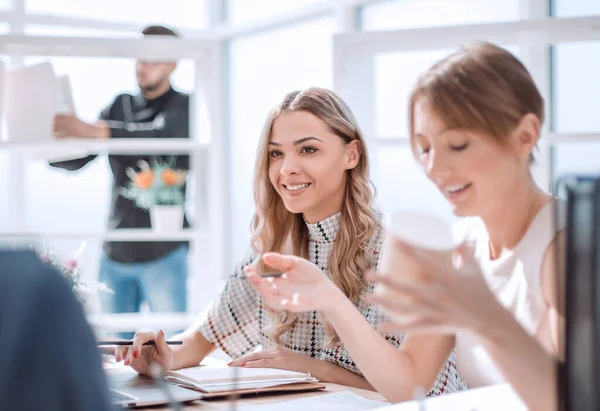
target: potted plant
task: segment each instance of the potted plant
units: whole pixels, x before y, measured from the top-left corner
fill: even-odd
[[[150,164],[143,160],[138,161],[139,172],[129,167],[126,171],[131,181],[120,191],[123,196],[134,201],[136,206],[149,211],[152,229],[161,232],[180,230],[183,226],[184,206],[184,189],[187,173],[183,170],[176,170],[173,166],[175,162],[173,157],[170,161],[164,161],[155,157]]]
[[[40,247],[35,246],[31,247],[36,251],[40,260],[45,264],[57,270],[68,282],[74,294],[84,307],[88,308],[89,298],[100,292],[115,293],[111,289],[107,287],[105,283],[83,279],[83,270],[80,262],[82,254],[86,244],[82,243],[78,250],[68,258],[64,259],[60,258],[57,254],[48,248],[45,243]]]

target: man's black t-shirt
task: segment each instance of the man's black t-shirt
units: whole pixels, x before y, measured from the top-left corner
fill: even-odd
[[[107,121],[112,138],[189,138],[189,95],[171,89],[154,100],[147,100],[141,95],[122,94],[116,97],[113,103],[101,112],[100,119]],[[142,160],[151,161],[152,156],[120,155],[109,155],[109,163],[113,176],[111,205],[108,225],[109,229],[136,228],[150,228],[149,212],[137,207],[134,202],[121,195],[120,190],[130,181],[125,171],[129,166],[138,171],[137,161]],[[154,261],[187,242],[105,242],[103,247],[110,260],[126,263]],[[52,166],[72,171],[81,169],[98,155],[91,155],[84,158],[52,163]],[[185,155],[177,155],[175,162],[175,168],[189,169],[189,157]],[[184,219],[184,227],[189,227],[188,219]],[[164,154],[163,159],[167,160],[173,156]]]

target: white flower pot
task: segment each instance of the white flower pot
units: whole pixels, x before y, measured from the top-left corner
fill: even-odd
[[[184,216],[183,206],[174,205],[172,206],[153,206],[150,210],[151,225],[153,230],[159,232],[169,232],[181,230],[183,226],[183,214]]]

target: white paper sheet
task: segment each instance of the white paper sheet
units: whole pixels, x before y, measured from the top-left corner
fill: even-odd
[[[59,94],[59,87],[52,66],[49,62],[43,62],[35,65],[11,69],[7,73],[5,108],[8,133],[9,140],[15,142],[42,142],[51,140],[53,119],[58,110]]]
[[[316,395],[312,397],[295,400],[278,402],[269,404],[263,404],[244,407],[240,407],[240,411],[279,411],[283,410],[290,411],[356,411],[376,409],[386,405],[386,403],[367,399],[350,391],[343,391],[335,393]]]
[[[52,129],[54,117],[57,113],[71,113],[75,114],[75,110],[70,82],[67,75],[56,77],[51,63],[43,62],[32,66],[14,68],[8,71],[6,78],[6,97],[5,102],[7,127],[9,141],[18,142],[47,142],[55,140]],[[86,157],[89,152],[80,148],[73,148],[59,151],[37,151],[31,154],[32,160],[55,161],[60,161]]]
[[[67,113],[76,114],[75,108],[70,81],[68,75],[62,75],[57,77],[58,85],[58,101],[57,108],[58,112],[63,113]]]

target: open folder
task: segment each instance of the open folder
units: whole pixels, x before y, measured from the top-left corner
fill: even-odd
[[[247,394],[273,392],[300,391],[307,391],[324,389],[325,385],[321,383],[309,374],[284,370],[265,368],[244,368],[239,366],[236,370],[232,367],[222,368],[209,368],[200,366],[168,372],[166,378],[167,380],[183,387],[203,392],[203,398],[214,398],[237,394]]]

